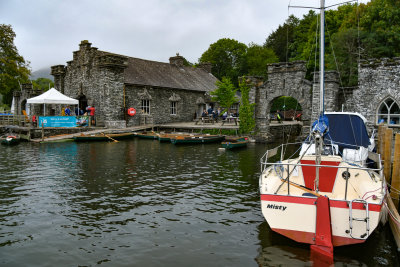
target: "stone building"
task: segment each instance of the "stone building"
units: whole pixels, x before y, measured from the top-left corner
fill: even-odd
[[[365,116],[371,126],[382,122],[389,123],[389,127],[400,128],[400,57],[390,59],[386,58],[369,60],[360,62],[359,67],[359,73],[358,78],[359,82],[358,87],[353,90],[352,95],[349,96],[346,103],[352,110],[359,112]]]
[[[357,112],[363,115],[367,120],[367,125],[371,131],[380,122],[389,122],[389,127],[395,128],[397,132],[400,128],[400,58],[396,58],[390,59],[385,58],[381,59],[372,59],[367,61],[363,61],[359,64],[358,75],[358,86],[353,88],[344,88],[340,87],[338,71],[325,71],[325,89],[324,94],[325,112],[338,111]],[[268,65],[268,80],[264,82],[259,78],[255,77],[250,77],[251,82],[258,85],[253,87],[250,97],[253,103],[256,103],[256,126],[261,133],[268,133],[270,120],[270,108],[272,103],[277,97],[284,96],[290,96],[296,99],[302,107],[302,119],[307,129],[314,120],[318,117],[319,99],[319,72],[314,73],[313,82],[306,80],[306,62],[301,61],[286,63],[276,63]]]
[[[54,77],[55,88],[66,95],[79,100],[80,109],[84,109],[88,106],[95,106],[96,112],[97,125],[103,125],[107,127],[123,127],[143,124],[193,121],[194,117],[199,115],[204,108],[211,103],[209,93],[216,88],[215,84],[217,80],[211,73],[211,64],[204,64],[196,68],[184,65],[185,59],[178,54],[170,59],[170,63],[165,63],[152,61],[115,54],[98,50],[87,41],[81,41],[79,50],[73,52],[73,60],[67,62],[67,65],[57,65],[51,67],[51,73]],[[129,108],[134,108],[138,113],[134,116],[130,116],[126,113]]]

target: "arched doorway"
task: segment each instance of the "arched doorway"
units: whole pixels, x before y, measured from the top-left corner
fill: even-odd
[[[279,111],[280,115],[281,117],[282,115],[282,120],[291,121],[295,120],[300,121],[302,120],[302,108],[299,102],[294,97],[288,96],[280,96],[273,99],[270,104],[270,111],[269,109],[270,115],[270,120],[276,120],[276,116]]]
[[[82,110],[84,111],[82,112],[86,112],[86,109],[88,105],[88,101],[85,95],[81,95],[78,97],[79,103],[79,109]]]

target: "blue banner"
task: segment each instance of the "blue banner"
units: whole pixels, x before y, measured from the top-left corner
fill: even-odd
[[[39,117],[39,127],[50,127],[79,127],[88,126],[89,118],[88,116],[82,116],[78,117],[72,116],[47,116],[45,117]]]

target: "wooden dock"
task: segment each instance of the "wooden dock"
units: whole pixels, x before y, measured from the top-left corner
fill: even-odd
[[[400,216],[398,212],[399,205],[400,189],[400,134],[396,134],[393,143],[393,130],[388,128],[386,125],[380,125],[378,131],[378,151],[382,156],[384,163],[384,175],[388,185],[389,185],[390,195],[387,196],[386,202],[389,213],[389,223],[396,243],[399,251],[400,251]]]

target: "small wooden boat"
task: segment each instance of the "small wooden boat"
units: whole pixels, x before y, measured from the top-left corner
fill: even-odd
[[[183,136],[178,136],[175,138],[171,138],[171,143],[176,145],[177,144],[197,144],[210,143],[219,142],[225,139],[225,136],[221,135],[185,135]]]
[[[232,149],[246,147],[249,141],[249,138],[245,136],[243,137],[234,137],[226,138],[224,142],[221,143],[222,147],[226,149]]]
[[[5,135],[0,137],[1,143],[1,144],[6,145],[14,145],[19,143],[20,141],[20,136],[18,135],[11,134],[9,135]]]
[[[184,133],[166,133],[164,134],[159,134],[158,139],[161,142],[171,142],[171,139],[173,139],[180,136],[190,136],[190,134]]]
[[[135,133],[135,137],[136,136],[143,139],[158,139],[159,134],[152,131],[150,132],[144,132],[146,131],[139,133]]]
[[[118,140],[129,139],[134,137],[134,133],[118,133],[110,134],[100,133],[98,134],[87,134],[89,135],[81,134],[80,136],[76,136],[74,137],[74,141],[79,142],[98,141],[111,141]]]

